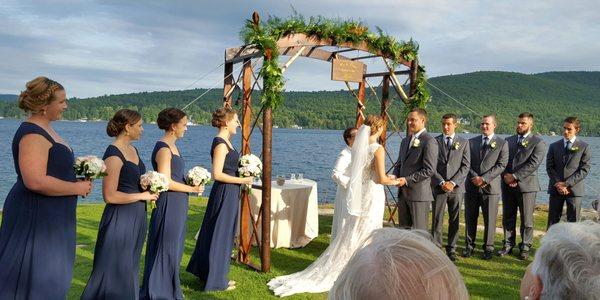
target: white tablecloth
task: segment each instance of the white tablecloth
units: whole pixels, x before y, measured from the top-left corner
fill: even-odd
[[[272,181],[271,198],[271,239],[270,244],[272,248],[296,248],[305,246],[313,239],[318,236],[318,207],[317,184],[314,180],[304,179],[302,180],[286,180],[283,186],[277,185],[276,181]],[[255,220],[257,220],[262,199],[262,192],[260,186],[254,185],[250,197],[250,208]],[[258,226],[259,240],[261,231],[260,221]]]

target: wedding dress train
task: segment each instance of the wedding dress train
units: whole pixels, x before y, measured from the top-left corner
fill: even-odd
[[[287,296],[298,293],[319,293],[329,291],[342,270],[356,250],[363,246],[363,242],[370,233],[376,229],[381,228],[385,204],[385,194],[383,186],[374,182],[375,175],[374,158],[374,153],[381,145],[375,143],[368,145],[368,137],[370,133],[370,127],[362,125],[359,130],[352,151],[352,160],[351,168],[361,171],[352,173],[346,200],[347,205],[341,205],[342,209],[334,212],[342,221],[335,237],[330,243],[329,247],[307,268],[299,272],[274,278],[268,284],[269,288],[278,296]]]

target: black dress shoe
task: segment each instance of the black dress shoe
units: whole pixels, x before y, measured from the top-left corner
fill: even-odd
[[[485,250],[483,255],[483,259],[485,260],[489,260],[492,259],[493,255],[493,251],[489,250]]]
[[[519,257],[521,258],[519,259],[526,260],[527,260],[529,256],[529,251],[521,251]]]
[[[497,254],[500,256],[504,256],[512,253],[513,248],[511,247],[504,247],[504,248],[498,251]]]
[[[473,253],[473,249],[472,249],[467,248],[463,250],[462,255],[464,257],[470,257]]]
[[[457,260],[457,256],[455,252],[450,252],[448,253],[447,254],[448,258],[452,261],[453,261],[453,262]]]

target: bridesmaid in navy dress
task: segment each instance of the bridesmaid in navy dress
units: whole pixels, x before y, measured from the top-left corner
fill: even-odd
[[[138,140],[143,132],[141,115],[137,111],[123,109],[117,111],[107,126],[107,134],[112,137],[116,137],[114,141],[105,151],[104,158],[108,174],[103,181],[103,194],[106,205],[100,223],[94,254],[93,269],[81,299],[138,299],[139,291],[139,263],[146,232],[146,201],[155,201],[159,195],[143,192],[140,186],[140,176],[147,171],[135,147],[131,145],[131,141]]]
[[[186,270],[198,277],[205,283],[204,291],[219,290],[231,290],[235,288],[235,282],[228,280],[231,253],[233,246],[236,225],[240,202],[240,184],[251,184],[254,178],[239,178],[237,174],[239,155],[232,145],[230,139],[239,125],[238,117],[233,109],[225,108],[219,108],[212,114],[212,126],[218,128],[218,134],[213,140],[211,150],[212,163],[213,167],[212,176],[214,180],[203,221],[193,254]]]
[[[51,122],[59,119],[67,107],[65,90],[59,83],[44,77],[39,77],[27,83],[26,90],[22,92],[19,98],[19,107],[32,115],[21,124],[13,138],[12,151],[17,179],[4,203],[2,222],[0,226],[0,299],[65,299],[71,282],[76,248],[76,213],[77,195],[84,196],[90,192],[92,187],[90,181],[77,181],[73,170],[74,156],[71,150],[51,126]]]
[[[200,194],[205,190],[203,186],[190,186],[185,184],[184,161],[176,145],[176,141],[184,136],[187,129],[188,118],[184,112],[176,108],[167,108],[160,112],[157,119],[158,128],[165,130],[165,134],[155,145],[152,155],[152,163],[154,170],[161,173],[170,178],[169,191],[161,193],[157,201],[157,208],[152,211],[146,250],[144,274],[140,295],[140,299],[184,299],[180,284],[179,272],[181,259],[183,254],[188,206],[188,193]]]

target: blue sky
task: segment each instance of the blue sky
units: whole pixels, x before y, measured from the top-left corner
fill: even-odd
[[[600,14],[600,2],[596,0],[567,1],[557,0],[505,1],[440,1],[426,0],[394,1],[314,0],[296,1],[25,1],[1,0],[0,7],[0,93],[18,94],[27,81],[39,75],[46,75],[64,84],[69,96],[84,97],[108,94],[221,86],[222,68],[209,72],[223,62],[224,48],[241,45],[239,33],[244,21],[256,9],[264,18],[269,15],[285,17],[292,13],[292,7],[305,16],[321,15],[333,18],[361,20],[373,29],[378,26],[401,40],[412,38],[420,44],[420,62],[426,66],[430,77],[484,70],[497,70],[530,73],[575,70],[600,71],[600,23],[596,20]],[[345,88],[343,83],[330,81],[330,65],[324,62],[301,59],[286,72],[287,90],[336,90]],[[195,82],[208,73],[207,77]]]

